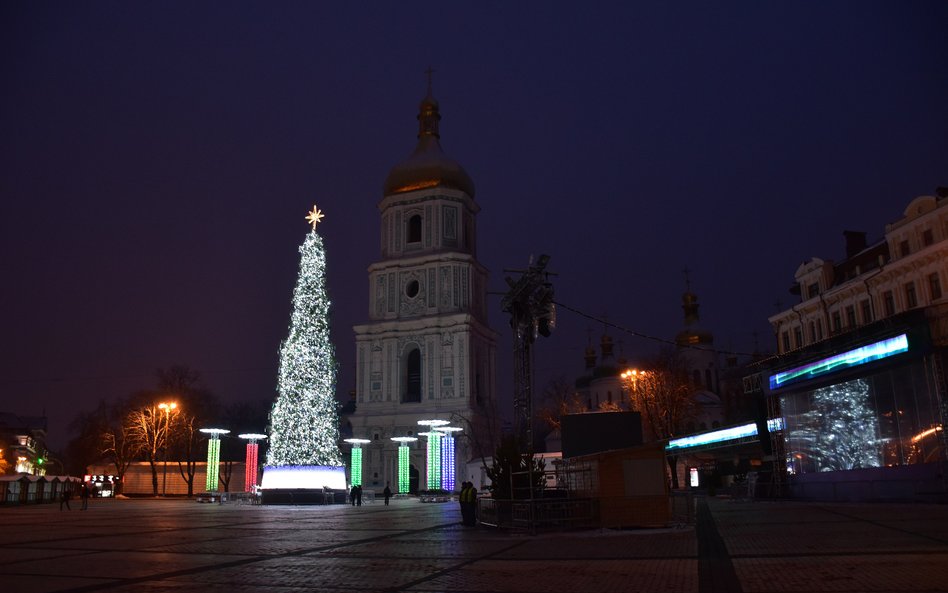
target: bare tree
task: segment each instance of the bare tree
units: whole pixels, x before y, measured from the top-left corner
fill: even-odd
[[[693,422],[698,415],[699,408],[694,396],[694,389],[689,381],[684,360],[676,350],[662,350],[649,364],[646,370],[638,372],[627,390],[632,407],[642,415],[646,441],[667,440],[685,434],[688,422]],[[669,455],[667,459],[672,481],[672,488],[678,488],[677,463],[677,455]]]
[[[171,426],[170,417],[159,406],[157,402],[151,405],[137,406],[128,412],[124,425],[127,429],[127,437],[139,451],[150,466],[152,474],[153,495],[158,496],[158,480],[157,463],[160,455],[170,443]]]
[[[566,380],[565,376],[559,376],[549,381],[542,393],[542,403],[537,412],[537,417],[552,430],[557,430],[561,428],[561,418],[565,415],[587,412],[587,408],[580,395],[572,385]]]

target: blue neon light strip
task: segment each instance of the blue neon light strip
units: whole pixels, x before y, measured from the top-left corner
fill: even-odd
[[[756,436],[758,432],[756,422],[743,425],[736,426],[710,432],[670,440],[664,450],[682,449],[723,442]],[[769,432],[775,432],[783,429],[784,425],[782,417],[774,419],[768,419],[767,424]]]
[[[877,342],[790,370],[771,375],[769,379],[770,389],[774,390],[792,383],[809,379],[824,375],[840,370],[857,366],[906,352],[910,349],[906,333],[896,337]]]

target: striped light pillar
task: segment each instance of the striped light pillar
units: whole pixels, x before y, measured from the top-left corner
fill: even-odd
[[[461,431],[463,428],[450,426],[437,426],[434,431],[443,432],[444,436],[441,440],[441,488],[452,493],[455,489],[456,468],[455,451],[455,440],[454,433]]]
[[[205,428],[200,431],[209,435],[206,477],[206,486],[205,490],[208,492],[214,492],[218,490],[219,474],[220,444],[220,435],[229,433],[231,430],[214,428]]]
[[[238,434],[239,438],[247,440],[245,464],[245,492],[253,492],[257,484],[258,468],[258,455],[259,445],[257,441],[268,437],[264,434],[252,433]]]
[[[372,442],[368,439],[354,438],[343,439],[352,445],[350,464],[351,486],[362,486],[362,470],[363,466],[362,459],[362,450],[361,445]]]
[[[410,453],[408,443],[419,440],[415,437],[402,436],[404,437],[392,437],[391,440],[399,443],[398,452],[398,488],[397,492],[400,494],[407,494],[410,490]]]
[[[429,432],[423,432],[418,435],[427,437],[427,472],[426,489],[432,490],[441,488],[441,469],[440,440],[444,433],[439,433],[429,429]],[[418,425],[429,427],[431,429],[440,426],[444,426],[449,424],[447,420],[429,419],[427,420],[419,420]]]

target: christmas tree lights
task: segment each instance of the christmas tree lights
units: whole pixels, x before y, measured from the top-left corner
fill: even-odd
[[[293,309],[288,336],[281,346],[278,385],[278,396],[270,414],[270,444],[267,457],[267,466],[319,466],[342,467],[342,455],[338,445],[339,433],[335,393],[336,365],[329,324],[330,301],[326,289],[326,256],[322,239],[315,228],[324,216],[315,206],[307,218],[314,225],[300,248],[301,260],[299,274],[293,296]]]

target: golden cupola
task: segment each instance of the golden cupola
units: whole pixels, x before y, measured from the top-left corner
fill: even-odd
[[[385,181],[384,188],[385,196],[438,187],[443,187],[463,191],[473,199],[475,191],[474,183],[463,167],[444,153],[440,143],[439,122],[441,118],[438,102],[433,97],[429,80],[427,96],[421,101],[417,118],[419,122],[418,142],[414,151],[408,158],[391,169]]]

